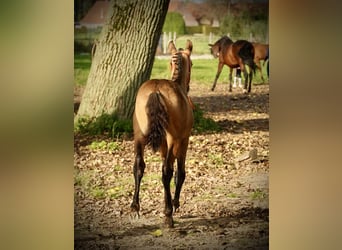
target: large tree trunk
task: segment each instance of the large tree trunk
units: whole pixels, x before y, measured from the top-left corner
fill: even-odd
[[[97,44],[86,86],[82,97],[82,101],[76,119],[83,117],[97,117],[104,113],[111,114],[116,114],[122,118],[131,118],[134,110],[134,104],[136,93],[140,85],[145,81],[149,79],[152,69],[155,53],[161,33],[168,7],[169,0],[113,0],[110,5],[111,10],[109,13],[108,20],[101,33]]]

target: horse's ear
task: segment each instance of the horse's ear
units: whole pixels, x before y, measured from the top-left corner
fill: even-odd
[[[173,41],[171,40],[168,45],[168,50],[171,54],[175,54],[177,51],[177,50]]]
[[[187,41],[185,50],[188,50],[189,56],[191,53],[193,48],[193,44],[192,44],[191,40],[188,39]]]

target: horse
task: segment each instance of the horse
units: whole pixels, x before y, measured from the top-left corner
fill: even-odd
[[[177,50],[172,40],[168,43],[168,49],[172,56],[170,64],[171,66],[171,80],[161,79],[152,79],[147,81],[142,84],[137,93],[133,118],[135,162],[134,160],[133,172],[135,183],[135,188],[133,198],[131,205],[131,210],[139,215],[140,206],[139,197],[140,182],[143,176],[145,167],[144,156],[144,149],[147,145],[151,146],[154,153],[159,150],[162,160],[162,182],[164,187],[165,217],[165,224],[172,229],[174,225],[172,214],[174,209],[176,212],[180,205],[179,200],[182,187],[185,177],[185,162],[189,139],[190,134],[194,123],[192,104],[188,94],[192,63],[190,57],[193,45],[191,41],[187,39],[186,48]],[[177,169],[175,173],[174,180],[176,188],[173,201],[171,195],[170,184],[173,174],[175,158],[177,161]]]
[[[244,90],[250,92],[251,90],[251,83],[253,75],[255,71],[256,66],[254,60],[254,48],[252,44],[246,40],[238,40],[234,43],[228,36],[224,36],[213,44],[208,44],[210,48],[211,53],[214,57],[219,59],[218,67],[215,79],[211,90],[214,91],[216,84],[221,72],[224,65],[226,65],[230,68],[229,77],[229,92],[232,92],[232,69],[240,67],[241,70],[244,74],[245,82],[244,86]],[[250,68],[249,72],[247,72],[246,66],[247,64]],[[248,82],[248,90],[247,87],[247,80]]]
[[[268,56],[269,46],[268,44],[254,43],[251,44],[253,45],[255,52],[254,61],[256,65],[260,72],[262,83],[266,82],[264,80],[264,78],[262,72],[261,63],[260,65],[260,60],[264,60],[264,65],[269,58]]]

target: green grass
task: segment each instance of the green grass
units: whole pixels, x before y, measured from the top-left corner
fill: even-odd
[[[101,141],[94,141],[88,146],[90,149],[97,150],[106,150],[113,151],[120,150],[121,148],[119,144],[119,143],[111,141],[112,142],[107,142],[103,140]]]
[[[215,167],[219,167],[223,165],[224,161],[224,160],[221,153],[213,154],[214,153],[209,153],[208,157],[215,166]]]
[[[263,191],[259,189],[257,189],[253,191],[250,196],[251,199],[265,199],[267,196],[267,194]]]
[[[104,134],[110,135],[112,138],[119,137],[126,134],[132,134],[133,130],[132,120],[130,119],[124,120],[115,115],[103,114],[95,118],[91,118],[83,117],[78,120],[74,125],[74,131],[78,133],[85,134],[95,135]],[[112,145],[107,149],[111,150],[116,145]],[[108,147],[108,144],[104,144],[105,147]],[[100,145],[95,145],[98,147]]]
[[[193,64],[191,76],[191,82],[194,82],[202,84],[206,84],[211,85],[215,77],[217,69],[217,59],[192,59]],[[77,86],[86,86],[87,78],[89,74],[91,63],[90,55],[74,55],[74,84]],[[151,79],[170,79],[169,60],[155,58],[154,63],[151,74]],[[219,82],[228,82],[228,67],[224,67],[219,78]]]
[[[74,58],[74,84],[77,86],[85,86],[86,84],[90,69],[91,63],[91,59],[90,54],[80,55],[76,55],[75,53]]]
[[[226,196],[229,198],[238,198],[238,195],[235,193],[228,193]]]
[[[217,60],[213,59],[192,59],[193,65],[191,75],[191,82],[194,82],[202,84],[211,84],[215,77],[217,68]],[[170,79],[169,60],[155,58],[153,67],[150,79],[156,78],[157,79]],[[222,71],[221,76],[223,80],[228,81],[228,68],[224,68]]]
[[[192,59],[193,64],[191,76],[191,82],[201,84],[211,85],[213,83],[217,70],[218,60],[213,58],[214,59]],[[90,55],[75,55],[74,60],[74,82],[76,86],[85,86],[89,72],[91,63]],[[150,79],[170,79],[169,60],[155,58],[153,67]],[[228,83],[228,78],[229,70],[227,66],[224,66],[221,73],[218,83]],[[260,83],[261,79],[258,71],[257,74],[253,76],[253,83]],[[264,78],[267,79],[266,70],[264,66],[263,71]]]
[[[204,84],[211,84],[214,80],[217,68],[217,59],[211,59],[207,60],[205,59],[192,59],[193,64],[191,78],[191,82],[194,82]],[[77,86],[85,86],[86,84],[91,64],[90,55],[77,55],[77,53],[74,57],[74,84]],[[170,79],[169,60],[155,58],[154,63],[151,74],[151,79]],[[228,68],[224,67],[221,74],[220,81],[228,82]]]

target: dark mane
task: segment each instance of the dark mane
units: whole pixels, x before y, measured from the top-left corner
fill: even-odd
[[[221,51],[222,49],[222,53],[225,54],[228,47],[228,45],[233,44],[233,42],[228,36],[224,36],[220,38],[215,44],[215,45],[218,44],[219,46],[219,50]]]
[[[175,65],[175,67],[171,80],[179,83],[181,82],[182,72],[182,57],[181,50],[178,51],[178,52],[173,55],[171,59],[171,63]]]

